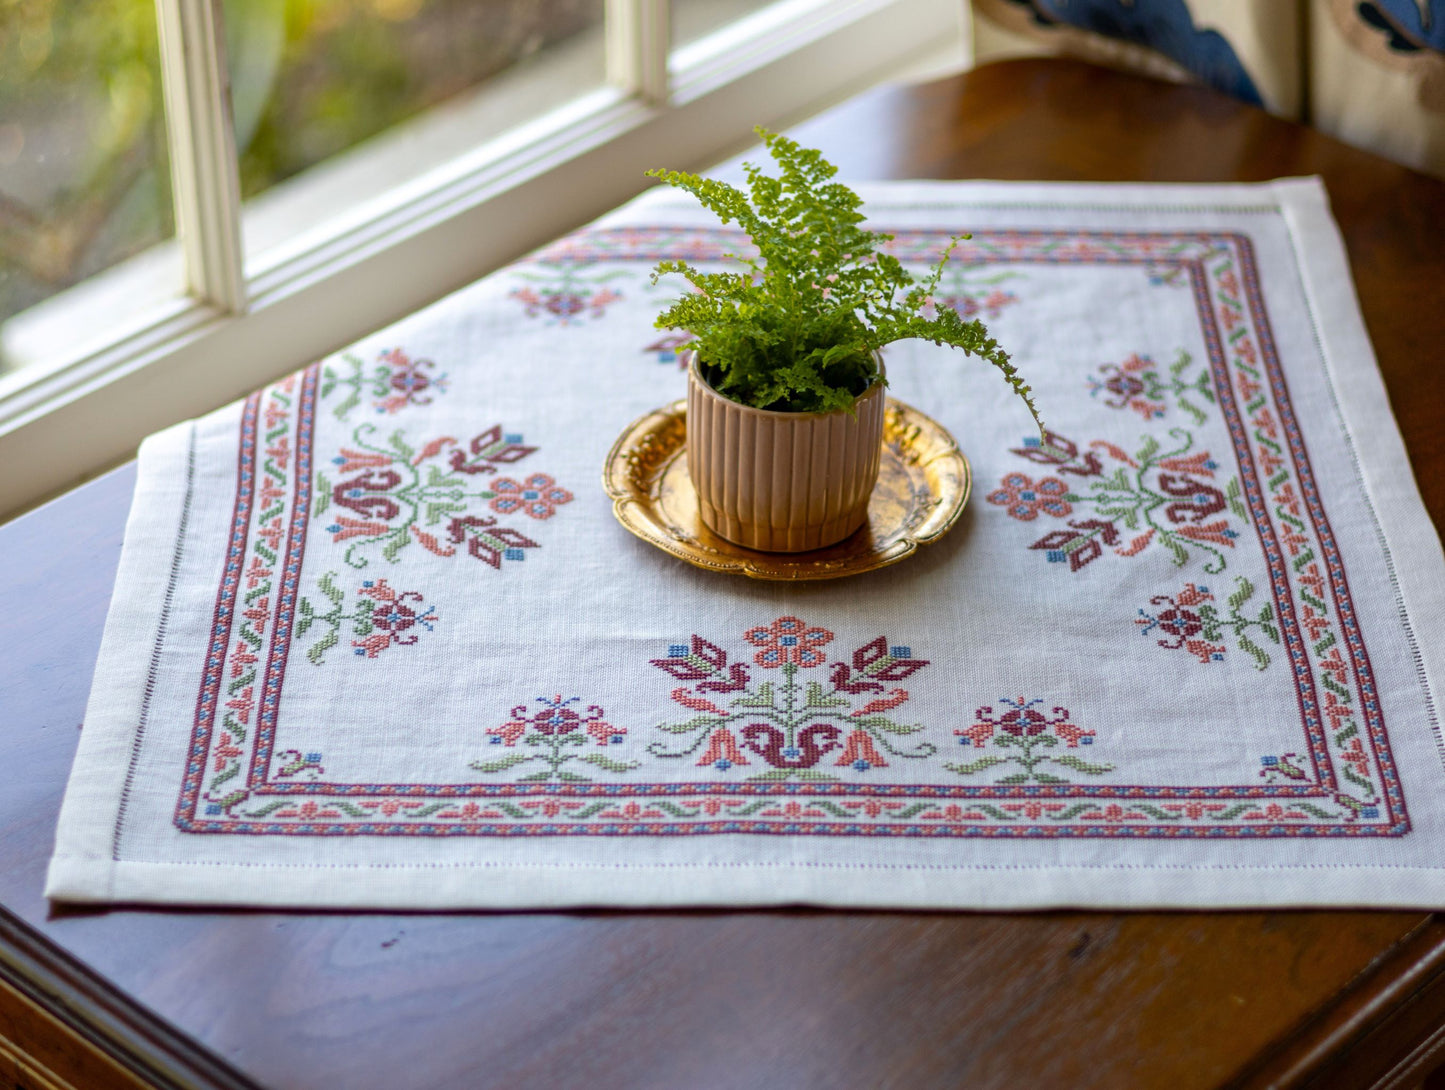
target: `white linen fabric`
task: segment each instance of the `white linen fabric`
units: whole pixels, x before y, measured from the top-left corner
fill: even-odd
[[[1445,774],[1434,686],[1442,671],[1445,560],[1415,487],[1361,321],[1338,233],[1317,180],[1290,180],[1251,187],[913,183],[860,186],[872,226],[893,232],[892,251],[918,268],[964,231],[935,302],[985,319],[1034,387],[1051,432],[1042,440],[995,371],[948,349],[910,341],[885,350],[892,395],[942,422],[972,461],[975,492],[954,531],[899,565],[847,580],[782,585],[700,572],[633,538],[616,522],[598,476],[607,449],[633,419],[684,394],[679,335],[652,326],[680,284],[648,280],[662,256],[717,266],[746,243],[683,196],[660,191],[245,401],[148,439],[80,748],[63,807],[47,893],[56,900],[416,908],[789,903],[974,908],[1344,905],[1445,907]]]

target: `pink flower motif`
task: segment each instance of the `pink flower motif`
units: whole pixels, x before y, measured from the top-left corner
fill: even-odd
[[[599,718],[591,718],[585,721],[585,729],[589,736],[600,746],[606,746],[610,744],[620,744],[627,728],[612,725]]]
[[[389,454],[367,451],[357,451],[342,447],[340,455],[331,460],[338,468],[336,472],[341,473],[349,473],[359,469],[384,467],[390,465],[394,459]]]
[[[526,732],[528,724],[525,719],[514,718],[489,732],[489,740],[494,744],[514,745],[522,736]],[[518,713],[514,710],[514,715]]]
[[[572,493],[558,486],[552,477],[544,474],[534,474],[521,483],[509,477],[498,478],[491,483],[491,489],[498,495],[491,501],[490,508],[502,514],[510,514],[520,510],[534,519],[543,520],[551,517],[558,506],[568,503],[574,498]]]
[[[998,489],[990,493],[986,498],[990,504],[1007,507],[1009,516],[1021,521],[1033,521],[1041,511],[1054,517],[1062,518],[1072,513],[1072,505],[1064,498],[1069,492],[1068,486],[1061,479],[1053,477],[1042,478],[1036,485],[1026,474],[1012,473],[1003,478]]]
[[[762,649],[755,653],[754,660],[761,667],[771,669],[789,663],[804,668],[822,665],[826,658],[818,649],[832,641],[833,633],[820,627],[808,627],[803,620],[792,616],[783,616],[768,625],[755,626],[743,634],[746,641]]]

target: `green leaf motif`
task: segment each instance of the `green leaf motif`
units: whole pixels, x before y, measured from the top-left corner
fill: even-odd
[[[1091,775],[1101,775],[1114,770],[1114,765],[1090,763],[1070,754],[1054,758],[1055,763],[1068,767],[1080,772]]]
[[[733,700],[733,706],[751,708],[767,708],[771,709],[775,707],[773,684],[770,680],[761,684],[755,694],[747,694],[740,696]]]
[[[585,755],[580,759],[586,762],[612,772],[620,773],[629,771],[640,766],[640,762],[624,762],[613,759],[601,753],[592,752]]]
[[[1238,631],[1236,637],[1240,648],[1250,655],[1254,660],[1256,669],[1262,671],[1268,667],[1271,661],[1266,652],[1247,637],[1243,631]]]
[[[510,768],[514,768],[527,760],[532,760],[530,753],[508,753],[505,757],[494,760],[474,760],[467,767],[479,772],[505,772]]]
[[[1237,589],[1227,598],[1227,604],[1231,611],[1237,612],[1254,593],[1255,587],[1245,578],[1239,575],[1236,579]]]
[[[835,694],[831,696],[827,695],[821,684],[816,681],[809,681],[806,691],[805,706],[809,708],[817,708],[821,709],[837,707],[849,707],[851,702],[846,698]]]
[[[315,665],[320,665],[325,652],[338,643],[338,629],[332,628],[314,645],[307,652],[307,658]]]
[[[321,575],[318,581],[318,588],[336,605],[340,605],[344,598],[344,592],[334,583],[334,573],[326,572]]]
[[[985,756],[976,761],[963,764],[955,764],[947,763],[943,766],[950,771],[964,775],[972,775],[1001,764],[1007,763],[1005,759],[993,756]]]

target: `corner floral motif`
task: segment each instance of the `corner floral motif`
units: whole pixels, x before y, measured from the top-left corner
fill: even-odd
[[[469,556],[499,570],[503,562],[524,560],[524,550],[541,547],[539,542],[490,516],[473,513],[477,503],[500,515],[525,514],[534,521],[551,518],[557,508],[571,502],[574,495],[546,474],[535,474],[522,481],[492,474],[537,452],[537,447],[523,445],[523,437],[495,425],[464,443],[449,435],[432,439],[417,449],[408,444],[400,430],[381,440],[374,425],[364,424],[354,430],[352,443],[332,459],[338,481],[318,472],[314,518],[336,507],[330,523],[322,523],[334,542],[347,543],[344,559],[351,568],[364,568],[368,563],[367,553],[375,549],[387,561],[396,563],[399,553],[414,541],[436,556],[451,557],[462,547]],[[488,478],[484,487],[477,487],[476,477]]]
[[[1044,553],[1049,563],[1065,563],[1075,573],[1103,555],[1106,546],[1119,556],[1132,557],[1155,545],[1169,551],[1176,566],[1183,566],[1197,550],[1204,554],[1203,571],[1214,575],[1227,568],[1226,549],[1232,549],[1239,534],[1228,517],[1248,518],[1238,479],[1230,476],[1219,488],[1214,481],[1219,466],[1207,451],[1192,452],[1193,434],[1176,427],[1167,432],[1175,447],[1166,451],[1156,437],[1145,435],[1133,456],[1112,443],[1097,439],[1082,453],[1075,442],[1049,431],[1042,441],[1031,437],[1011,452],[1033,463],[1052,468],[1057,475],[1033,481],[1024,474],[1008,474],[986,498],[989,503],[1006,508],[1013,519],[1032,522],[1040,513],[1062,519],[1077,511],[1086,516],[1067,521],[1067,528],[1050,532],[1027,547]],[[1087,493],[1066,488],[1065,475],[1089,480]]]
[[[1263,671],[1270,665],[1271,657],[1247,634],[1251,630],[1278,646],[1281,634],[1275,624],[1273,607],[1267,601],[1253,618],[1240,612],[1255,592],[1253,584],[1240,575],[1235,580],[1236,589],[1225,601],[1227,613],[1221,614],[1208,587],[1189,583],[1174,595],[1158,595],[1149,599],[1154,612],[1140,608],[1135,622],[1145,636],[1154,636],[1159,647],[1171,650],[1184,650],[1206,664],[1225,659],[1226,646],[1222,641],[1226,632],[1231,634],[1237,646],[1253,659],[1256,669]]]
[[[1113,770],[1113,765],[1088,762],[1072,754],[1057,756],[1050,752],[1061,746],[1072,749],[1094,744],[1096,731],[1073,724],[1068,709],[1056,706],[1047,714],[1035,706],[1043,703],[1042,697],[1028,700],[1021,696],[1016,700],[999,698],[1007,710],[998,715],[991,706],[980,707],[975,714],[976,722],[968,728],[954,729],[960,745],[980,749],[987,747],[1007,751],[1006,757],[991,753],[971,762],[943,765],[949,770],[962,775],[972,775],[1005,765],[1018,766],[1021,770],[1001,777],[994,782],[1001,785],[1013,785],[1029,783],[1058,784],[1070,782],[1067,778],[1042,768],[1065,768],[1088,775],[1098,776]]]
[[[1170,403],[1190,416],[1200,427],[1207,422],[1206,412],[1194,402],[1199,401],[1212,406],[1215,398],[1207,368],[1195,368],[1190,353],[1180,349],[1175,360],[1164,372],[1149,355],[1132,354],[1119,364],[1103,364],[1097,369],[1102,378],[1088,376],[1091,396],[1105,395],[1101,401],[1112,409],[1133,409],[1147,421],[1164,417]],[[1192,371],[1197,372],[1192,379],[1186,377]]]
[[[1187,264],[1179,261],[1151,261],[1143,265],[1150,286],[1186,289],[1190,286]]]
[[[1325,819],[1338,819],[1341,814],[1327,811],[1304,800],[1292,800],[1285,806],[1275,803],[1253,807],[1247,812],[1228,815],[1249,820],[1280,820],[1310,817]],[[1318,785],[1316,779],[1302,767],[1302,758],[1296,753],[1261,756],[1260,777],[1270,782],[1288,780]],[[1366,791],[1363,797],[1340,791],[1331,792],[1335,802],[1343,808],[1345,821],[1379,818],[1379,802],[1369,781],[1357,775],[1350,778]],[[1367,771],[1369,761],[1356,737],[1354,751],[1345,755],[1347,774],[1352,764],[1362,771]]]
[[[310,780],[317,780],[326,773],[322,763],[322,754],[318,752],[304,752],[289,748],[276,755],[275,777],[282,780],[293,780],[303,775]]]
[[[522,765],[543,764],[542,770],[519,777],[516,782],[590,782],[590,778],[563,766],[577,762],[615,773],[623,773],[639,767],[641,763],[618,760],[591,746],[606,748],[623,744],[627,729],[608,723],[603,707],[591,705],[580,711],[572,708],[581,698],[556,696],[535,698],[541,709],[530,713],[526,703],[512,707],[510,720],[486,733],[490,745],[513,749],[520,743],[528,749],[507,753],[500,758],[474,761],[468,767],[487,774],[505,772]]]
[[[574,266],[563,264],[554,265],[540,263],[531,267],[542,271],[535,273],[523,270],[514,274],[528,283],[511,291],[511,297],[522,303],[527,317],[542,318],[549,324],[563,326],[578,324],[586,317],[597,319],[603,317],[609,305],[624,298],[623,294],[601,285],[626,275],[623,271],[586,273]]]
[[[886,714],[910,700],[909,690],[894,685],[930,665],[928,660],[914,658],[910,647],[889,644],[885,636],[878,636],[829,666],[824,648],[835,640],[835,633],[792,615],[746,629],[742,638],[753,666],[730,659],[728,651],[694,634],[689,644],[670,645],[667,657],[650,661],[677,680],[697,683],[672,690],[674,702],[696,714],[684,721],[659,724],[657,729],[683,739],[680,746],[664,741],[650,742],[646,751],[655,757],[690,759],[697,765],[723,772],[761,762],[764,770],[748,778],[760,781],[789,780],[833,781],[839,778],[817,767],[846,768],[861,774],[887,765],[890,759],[918,759],[933,755],[937,748],[927,741],[908,749],[892,740],[924,730],[923,725],[900,723]],[[752,668],[782,675],[754,681]],[[807,672],[826,670],[826,681]]]
[[[330,607],[323,609],[304,596],[298,602],[296,633],[298,640],[315,626],[324,631],[307,651],[307,657],[314,665],[321,665],[326,652],[338,644],[343,630],[348,628],[354,654],[373,659],[392,646],[408,646],[416,644],[422,631],[432,632],[438,619],[433,607],[426,604],[423,595],[415,591],[399,591],[389,585],[386,579],[368,580],[361,583],[349,608],[345,604],[345,594],[336,583],[337,572],[325,572],[316,585]]]
[[[339,361],[329,361],[321,367],[320,397],[324,401],[340,390],[345,394],[331,409],[335,417],[341,421],[369,395],[375,412],[383,414],[394,414],[408,406],[430,404],[435,397],[447,391],[447,374],[435,374],[436,364],[430,359],[411,359],[400,347],[381,351],[371,368],[358,356],[349,352],[342,355]]]

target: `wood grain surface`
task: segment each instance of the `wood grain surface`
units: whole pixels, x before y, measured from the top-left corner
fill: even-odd
[[[1445,1021],[1445,923],[1423,913],[1321,912],[947,914],[794,910],[750,912],[375,914],[49,909],[39,893],[116,568],[134,470],[127,467],[0,529],[0,907],[54,958],[52,966],[8,958],[0,931],[0,974],[44,992],[48,974],[71,967],[105,1009],[132,1009],[106,1031],[175,1085],[309,1088],[586,1087],[591,1090],[853,1087],[1088,1088],[1400,1085],[1430,1070],[1434,1030]],[[1438,527],[1445,512],[1442,351],[1445,340],[1445,185],[1201,89],[1158,83],[1064,60],[1002,62],[938,84],[871,93],[793,131],[859,179],[895,177],[1215,181],[1321,174],[1345,236],[1364,312],[1427,505]]]

